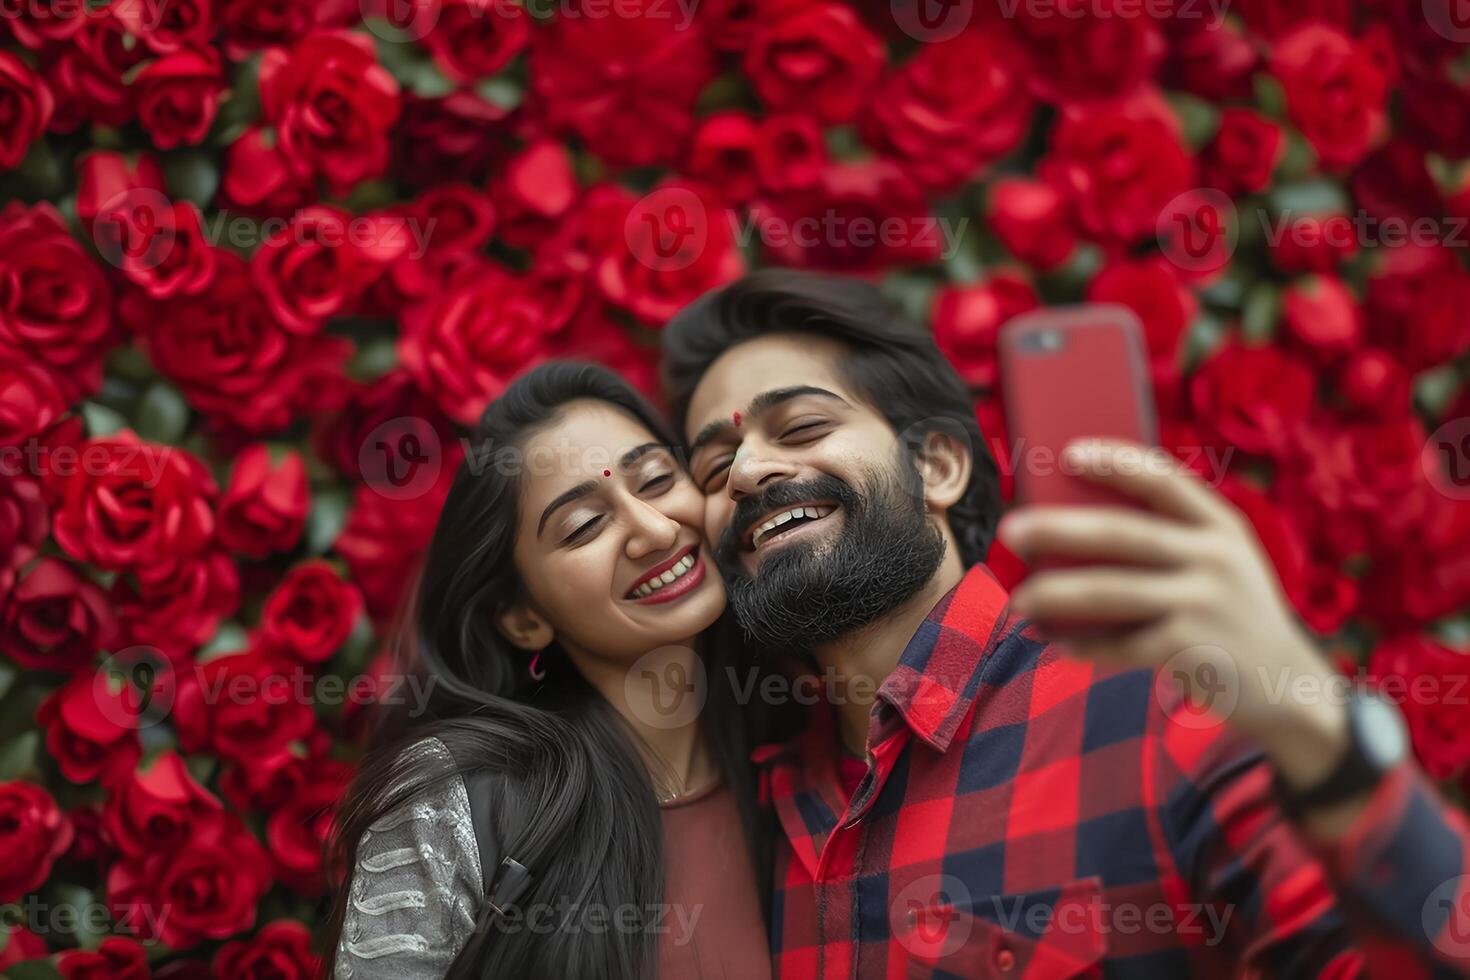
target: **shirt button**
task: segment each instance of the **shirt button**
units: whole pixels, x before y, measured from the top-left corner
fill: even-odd
[[[997,950],[994,960],[996,968],[1001,972],[1006,973],[1010,972],[1015,966],[1015,954],[1008,948],[1002,947]]]

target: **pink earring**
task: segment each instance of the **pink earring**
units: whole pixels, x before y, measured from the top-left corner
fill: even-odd
[[[539,651],[533,658],[530,664],[529,671],[530,677],[534,680],[539,682],[544,679],[545,675],[544,668],[538,671],[539,659],[541,655]]]

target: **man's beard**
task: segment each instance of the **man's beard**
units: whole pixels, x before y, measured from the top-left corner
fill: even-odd
[[[785,481],[738,503],[714,556],[724,576],[732,608],[749,642],[774,651],[807,653],[876,621],[917,595],[934,576],[944,556],[945,543],[941,532],[925,518],[922,480],[905,454],[868,480],[860,492],[844,480],[828,475],[804,482]],[[842,527],[834,541],[785,543],[760,561],[752,578],[742,564],[743,547],[734,531],[779,508],[818,500],[839,502]]]

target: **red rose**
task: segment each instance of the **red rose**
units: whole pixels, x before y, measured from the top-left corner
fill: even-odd
[[[67,231],[58,212],[49,203],[28,207],[13,201],[0,212],[0,359],[40,360],[55,370],[70,395],[78,396],[100,387],[99,359],[111,339],[111,291],[102,272]]]
[[[333,829],[334,811],[344,792],[351,775],[350,767],[338,761],[323,758],[314,760],[305,773],[304,784],[270,815],[266,829],[266,838],[275,877],[293,891],[308,897],[318,897],[324,893],[327,884],[323,871],[323,858]]]
[[[136,333],[158,371],[178,385],[193,408],[226,419],[249,432],[265,432],[285,426],[314,392],[308,381],[338,372],[352,347],[345,338],[322,335],[304,337],[286,331],[270,313],[251,280],[243,259],[220,249],[215,278],[199,296],[173,298],[159,303],[134,295],[123,298],[122,317]]]
[[[155,647],[175,662],[182,662],[191,652],[214,636],[222,620],[234,612],[239,604],[240,580],[236,565],[223,550],[211,549],[199,555],[174,562],[163,562],[135,569],[131,574],[115,578],[109,597],[117,614],[125,643]]]
[[[1273,47],[1270,68],[1284,88],[1289,116],[1317,151],[1326,169],[1343,170],[1362,160],[1385,136],[1387,124],[1386,104],[1390,84],[1381,64],[1374,58],[1365,44],[1324,23],[1308,23],[1295,29],[1278,40]]]
[[[446,76],[455,82],[470,82],[496,74],[529,44],[531,33],[531,19],[523,6],[510,0],[444,0],[439,4],[437,21],[422,41]]]
[[[218,202],[222,208],[234,207],[247,212],[282,215],[306,205],[315,197],[310,178],[297,172],[281,146],[259,126],[248,128],[226,150]]]
[[[45,730],[47,751],[56,760],[64,778],[79,784],[99,780],[110,787],[133,768],[142,753],[135,724],[139,715],[134,687],[114,683],[106,672],[89,671],[75,676],[43,701],[36,714],[36,722]]]
[[[254,444],[238,455],[226,490],[218,506],[219,539],[226,547],[254,558],[264,558],[273,552],[291,550],[300,538],[310,502],[304,463],[298,452],[290,451],[284,454],[278,466],[272,466],[270,449],[263,444]]]
[[[819,183],[809,188],[771,196],[751,207],[743,235],[753,228],[765,251],[776,264],[854,274],[875,273],[893,266],[933,262],[956,248],[968,222],[945,223],[932,214],[922,191],[889,162],[877,161],[861,163],[834,163],[823,169]]]
[[[109,905],[115,918],[134,924],[142,941],[158,940],[175,950],[187,949],[204,941],[225,939],[252,927],[256,918],[256,905],[270,885],[267,855],[247,830],[236,824],[214,840],[184,839],[177,848],[121,860],[110,868],[106,885]]]
[[[1470,279],[1456,255],[1447,247],[1410,245],[1378,251],[1379,268],[1368,280],[1365,296],[1366,320],[1371,340],[1399,357],[1409,370],[1421,370],[1454,358],[1470,343],[1470,319],[1463,314],[1470,306]]]
[[[211,40],[214,26],[211,0],[174,0],[168,3],[160,3],[156,0],[120,0],[114,6],[116,15],[133,36],[141,39],[151,52],[161,55],[170,55],[186,47],[200,48]]]
[[[7,367],[0,367],[0,446],[20,446],[28,437],[39,435],[67,410],[69,401],[57,378],[48,367],[39,363],[18,363]]]
[[[759,125],[751,114],[736,109],[711,113],[702,120],[692,139],[688,163],[686,169],[690,176],[717,190],[724,199],[741,204],[753,197],[759,187],[755,167],[755,147]]]
[[[267,598],[261,614],[261,637],[267,649],[309,663],[325,661],[341,646],[351,632],[362,609],[362,598],[355,586],[342,580],[330,564],[321,560],[311,560],[293,568]]]
[[[1403,139],[1394,138],[1386,142],[1353,171],[1349,183],[1355,202],[1369,215],[1380,220],[1395,218],[1409,224],[1427,215],[1435,214],[1444,204],[1440,188],[1429,171],[1424,150]]]
[[[1350,26],[1352,20],[1350,0],[1299,0],[1291,4],[1283,4],[1275,0],[1241,0],[1238,8],[1241,16],[1252,33],[1263,39],[1276,40],[1298,25],[1320,22],[1345,29]]]
[[[180,448],[145,443],[128,429],[111,436],[87,440],[80,449],[80,464],[51,478],[58,501],[53,532],[63,551],[111,571],[191,556],[200,552],[213,534],[214,524],[211,502],[218,492],[206,467],[196,458]]]
[[[1290,341],[1320,362],[1335,362],[1362,342],[1363,326],[1355,298],[1341,279],[1328,276],[1317,276],[1304,279],[1290,285],[1282,292],[1282,325]]]
[[[1337,388],[1351,408],[1372,418],[1387,420],[1401,416],[1411,409],[1411,379],[1408,372],[1393,356],[1378,348],[1362,348],[1352,353],[1342,367],[1337,379]]]
[[[1171,39],[1164,75],[1172,87],[1177,87],[1210,101],[1249,100],[1253,97],[1252,75],[1260,59],[1255,46],[1232,19],[1201,21],[1202,27]]]
[[[1218,130],[1205,155],[1203,174],[1208,183],[1231,195],[1262,192],[1270,186],[1274,170],[1284,156],[1286,144],[1280,127],[1262,114],[1251,109],[1228,107],[1221,111]]]
[[[1364,612],[1383,623],[1418,628],[1440,617],[1454,614],[1470,604],[1470,501],[1436,496],[1427,498],[1426,505],[1416,516],[1415,525],[1376,554],[1364,583]]]
[[[1221,446],[1233,446],[1249,453],[1278,453],[1284,449],[1290,430],[1305,419],[1315,398],[1315,380],[1309,367],[1274,346],[1248,347],[1232,342],[1223,347],[1204,362],[1192,380],[1190,390],[1194,412]]]
[[[3,132],[0,132],[0,171],[16,168],[27,154],[30,144],[44,133],[50,121],[54,104],[49,88],[23,61],[10,52],[0,51],[0,98],[7,106],[7,117]]]
[[[211,47],[197,50],[181,50],[152,62],[141,71],[133,83],[136,88],[139,122],[156,148],[164,150],[201,143],[207,134],[218,110],[220,94],[223,88],[218,59]]]
[[[1060,266],[1072,254],[1076,243],[1066,197],[1052,185],[1022,177],[1005,177],[995,182],[989,189],[989,227],[1004,247],[1018,260],[1044,271]]]
[[[1090,3],[1065,0],[1054,8],[1022,3],[1017,25],[1033,57],[1035,68],[1030,74],[1030,82],[1039,97],[1051,103],[1063,104],[1129,95],[1153,74],[1165,51],[1164,38],[1157,22],[1150,16],[1139,16],[1138,6],[1127,0],[1096,0]]]
[[[402,116],[393,133],[393,173],[412,188],[432,185],[444,180],[459,180],[477,184],[483,181],[496,162],[510,155],[508,145],[521,115],[484,100],[469,89],[461,89],[442,97],[424,98],[408,92],[404,98]]]
[[[321,962],[312,951],[310,933],[303,923],[291,920],[279,920],[267,924],[252,939],[231,941],[220,948],[213,960],[214,975],[221,980],[312,980],[320,974]]]
[[[713,196],[693,186],[668,179],[642,199],[606,185],[595,190],[589,210],[588,243],[594,254],[593,277],[604,298],[616,308],[625,309],[646,325],[657,327],[704,292],[737,278],[745,269],[726,211]]]
[[[982,175],[986,167],[1015,150],[1029,131],[1034,107],[1027,88],[1028,68],[1023,50],[1005,32],[964,32],[951,39],[923,46],[921,52],[885,78],[870,102],[862,127],[867,144],[905,169],[917,182],[934,191],[947,191]]]
[[[321,2],[314,0],[282,0],[276,3],[263,4],[256,0],[224,0],[218,5],[219,19],[224,32],[223,48],[230,61],[245,61],[255,52],[274,45],[286,45],[318,28],[345,27],[358,22],[369,8],[355,3]]]
[[[83,155],[77,162],[78,184],[75,208],[77,216],[88,234],[92,233],[94,220],[104,207],[131,190],[146,188],[163,197],[166,191],[161,169],[156,158],[150,154],[140,154],[134,159],[114,151],[96,150]]]
[[[944,287],[936,293],[931,306],[930,317],[936,344],[968,385],[987,388],[999,383],[996,349],[997,334],[1001,326],[1013,317],[1038,307],[1038,299],[1034,288],[1024,276],[1014,271],[1001,270],[974,284]]]
[[[79,17],[79,27],[67,39],[41,50],[40,65],[56,103],[51,129],[69,133],[88,122],[117,127],[129,121],[137,114],[134,92],[126,80],[130,72],[148,58],[148,48],[131,40],[128,28],[116,14],[116,5],[86,9],[85,16]]]
[[[108,649],[116,633],[116,620],[101,589],[64,560],[45,556],[24,572],[11,571],[0,575],[0,631],[0,651],[26,669],[72,672],[85,668],[100,649]]]
[[[1217,485],[1220,493],[1248,519],[1277,574],[1282,591],[1292,602],[1297,602],[1305,595],[1308,558],[1306,544],[1299,530],[1286,514],[1256,488],[1237,478],[1227,477]]]
[[[513,247],[534,248],[551,235],[576,201],[580,192],[571,156],[566,146],[556,140],[542,139],[531,144],[508,160],[502,173],[496,175],[488,184],[500,238]]]
[[[156,300],[180,294],[197,294],[209,285],[216,271],[218,251],[205,239],[198,212],[193,204],[182,200],[172,203],[151,188],[135,187],[121,192],[98,208],[92,223],[93,238],[103,256],[120,268],[126,278]]]
[[[457,465],[445,465],[440,468],[435,481],[424,494],[401,498],[382,494],[368,485],[360,485],[355,492],[353,509],[333,548],[347,564],[353,582],[360,587],[375,620],[383,622],[394,612],[431,537]]]
[[[179,673],[172,718],[178,730],[181,749],[186,752],[209,750],[228,760],[245,766],[258,765],[312,731],[315,721],[309,699],[310,690],[300,691],[303,675],[299,671],[293,672],[254,652],[228,654],[208,660],[189,673]]]
[[[426,452],[452,453],[455,436],[452,424],[439,410],[434,401],[420,391],[409,374],[401,369],[395,369],[369,382],[355,385],[341,411],[316,419],[312,442],[316,455],[346,478],[371,484],[403,469],[402,464],[390,466],[384,462],[383,452],[398,454],[404,447],[396,438],[411,433],[419,448]],[[396,423],[386,431],[377,431],[388,423]],[[373,443],[380,439],[386,444],[381,448]]]
[[[510,380],[541,359],[546,333],[544,310],[525,282],[497,265],[482,261],[461,267],[440,293],[404,311],[398,349],[401,362],[425,392],[433,394],[444,413],[462,424],[473,424],[490,401],[499,396]]]
[[[1339,212],[1325,214],[1281,215],[1277,229],[1267,231],[1268,256],[1275,267],[1287,273],[1307,272],[1330,273],[1358,252],[1357,231],[1347,216]]]
[[[1086,233],[1101,242],[1127,244],[1153,236],[1165,205],[1196,184],[1194,161],[1182,144],[1173,115],[1155,94],[1122,104],[1071,109],[1064,113],[1053,134],[1051,152],[1039,163],[1038,173],[1068,197],[1079,224]]]
[[[788,110],[810,114],[824,123],[850,122],[871,97],[871,90],[883,67],[884,44],[865,27],[854,10],[838,3],[817,1],[790,5],[771,11],[756,22],[742,66],[760,100],[772,111]]]
[[[8,466],[0,470],[5,479],[0,479],[0,573],[7,569],[14,569],[34,556],[49,532],[49,510],[38,481]]]
[[[0,902],[12,902],[37,889],[49,878],[53,863],[69,847],[73,832],[71,825],[46,789],[29,781],[0,783]]]
[[[45,941],[21,925],[9,926],[0,925],[0,969],[8,968],[28,960],[45,958],[49,952]]]
[[[826,167],[827,153],[821,130],[811,117],[796,112],[765,117],[761,120],[754,147],[755,164],[761,187],[771,193],[808,188],[819,182]]]
[[[209,842],[219,839],[225,829],[225,812],[219,800],[196,782],[177,752],[167,751],[153,759],[146,769],[135,769],[113,785],[103,812],[103,826],[108,840],[123,856],[136,858],[176,850],[190,841]]]
[[[365,35],[345,32],[318,32],[300,39],[289,50],[271,49],[262,56],[259,73],[262,110],[265,121],[275,127],[276,139],[288,164],[302,177],[322,176],[335,193],[344,193],[361,180],[381,174],[387,161],[387,132],[398,116],[399,85],[377,61],[372,40]]]
[[[57,961],[57,970],[65,980],[150,980],[146,948],[131,938],[111,936],[104,939],[95,950],[70,950],[61,954]]]
[[[714,76],[715,67],[702,31],[668,8],[650,4],[646,10],[641,1],[622,5],[618,17],[595,17],[582,10],[571,16],[560,16],[535,34],[530,55],[530,82],[542,117],[555,132],[575,134],[589,151],[614,166],[644,166],[678,160],[693,123],[693,105],[701,90]]]
[[[332,735],[319,727],[305,735],[302,740],[274,750],[271,755],[251,759],[248,765],[232,763],[226,767],[220,779],[221,792],[231,807],[242,810],[273,811],[288,804],[294,795],[303,790],[312,775],[322,764],[324,755],[331,750],[334,740]],[[354,677],[345,688],[348,699],[343,713],[350,713],[361,702],[368,699],[373,687]]]
[[[1132,309],[1141,319],[1150,362],[1156,371],[1166,376],[1176,374],[1179,369],[1181,345],[1198,312],[1198,301],[1192,291],[1183,284],[1170,265],[1159,256],[1144,259],[1115,261],[1100,271],[1088,285],[1087,300],[1099,303],[1119,303]]]
[[[318,206],[295,212],[284,229],[264,241],[251,259],[251,278],[278,322],[291,331],[304,334],[318,332],[325,320],[348,310],[367,281],[380,268],[373,261],[371,240],[364,249],[360,244],[365,231],[371,239],[371,228],[345,211],[334,207]],[[405,238],[395,252],[406,251],[408,243]]]
[[[1369,673],[1377,682],[1381,693],[1398,704],[1407,723],[1415,752],[1426,772],[1435,779],[1448,779],[1458,774],[1470,760],[1470,711],[1466,710],[1467,679],[1470,675],[1470,658],[1422,634],[1403,634],[1382,641],[1373,651],[1368,662]]]

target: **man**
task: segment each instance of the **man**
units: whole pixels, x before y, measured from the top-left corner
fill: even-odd
[[[1281,697],[1278,677],[1331,687],[1332,673],[1293,618],[1245,519],[1195,476],[1135,446],[1090,445],[1067,458],[1077,473],[1137,499],[1144,508],[1041,508],[1009,515],[999,534],[1021,556],[1086,559],[1034,574],[1009,597],[982,564],[999,511],[996,467],[983,446],[966,389],[923,330],[896,319],[868,284],[768,270],[700,298],[665,328],[665,364],[671,407],[689,442],[691,472],[707,494],[707,523],[738,619],[755,648],[797,651],[832,682],[798,742],[758,752],[764,790],[780,821],[771,940],[776,972],[788,977],[1163,975],[1407,976],[1468,968],[1467,831],[1410,762],[1395,709],[1373,698]],[[1049,646],[1031,621],[1112,626]],[[1220,700],[1211,714],[1196,711],[1201,693]],[[1199,681],[1192,700],[1172,678]]]

